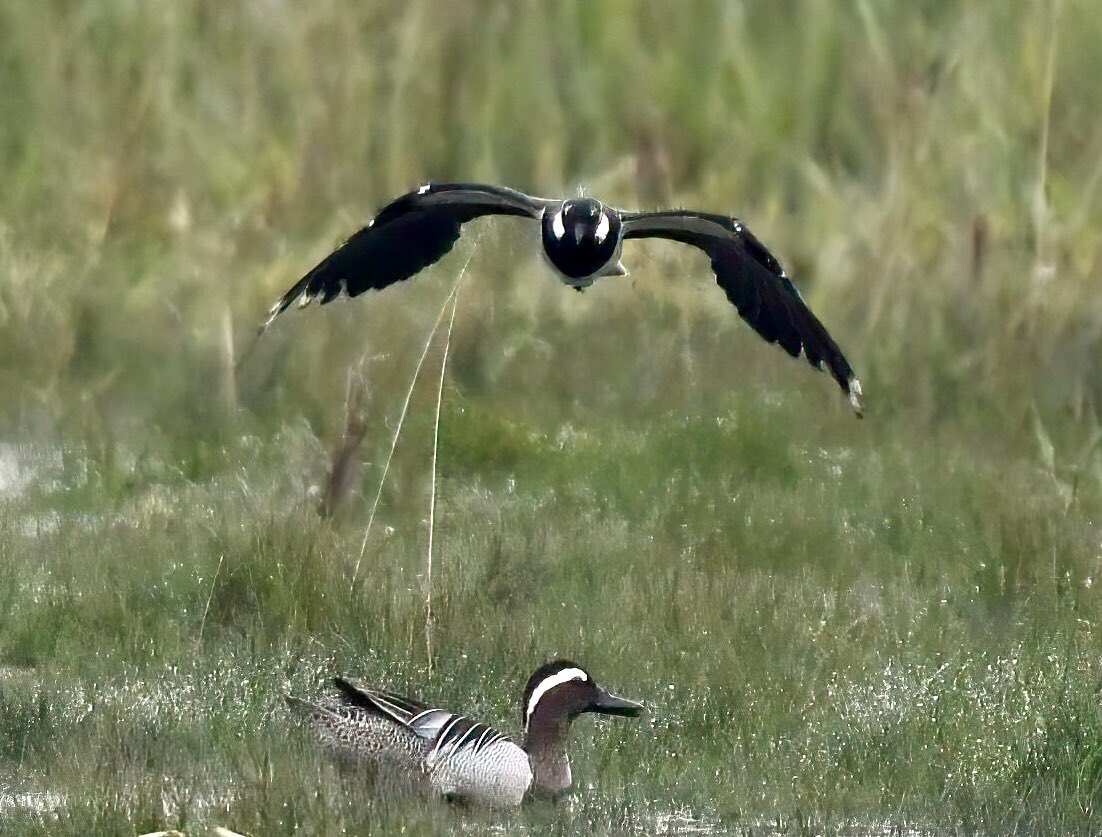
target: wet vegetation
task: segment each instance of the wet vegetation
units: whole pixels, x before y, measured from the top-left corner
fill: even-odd
[[[1089,0],[1002,3],[700,3],[678,7],[627,0],[546,4],[114,0],[0,5],[0,830],[7,834],[207,833],[216,824],[244,833],[604,833],[1098,832],[1101,789],[1102,351],[1102,122],[1102,16]],[[730,309],[701,256],[659,243],[634,243],[624,256],[632,275],[577,294],[557,283],[511,219],[483,224],[419,280],[352,302],[288,314],[253,348],[253,333],[274,297],[388,199],[426,178],[501,181],[541,195],[587,190],[617,206],[687,205],[737,213],[781,258],[863,377],[868,418],[858,423],[830,380],[759,341]],[[518,690],[535,663],[566,654],[651,710],[640,722],[579,722],[574,733],[575,793],[563,804],[504,815],[379,796],[326,761],[284,711],[281,694],[316,695],[335,672],[440,699],[516,732]],[[466,259],[443,392],[429,623],[425,623],[426,525],[442,332],[435,336],[365,545],[364,531],[416,359]]]

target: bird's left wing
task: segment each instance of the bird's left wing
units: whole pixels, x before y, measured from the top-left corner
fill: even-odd
[[[846,395],[858,416],[862,416],[861,387],[849,363],[827,330],[808,307],[776,259],[738,219],[712,214],[683,210],[652,212],[621,212],[624,238],[665,238],[694,246],[708,254],[718,283],[744,319],[767,341],[778,344],[794,357],[804,354],[810,364],[821,370],[826,366]]]
[[[509,215],[539,219],[546,206],[557,202],[533,197],[506,187],[478,184],[439,184],[427,183],[389,203],[364,227],[307,273],[280,298],[271,309],[265,327],[279,314],[296,302],[304,306],[316,298],[324,305],[343,292],[352,298],[370,289],[380,289],[411,277],[449,252],[457,241],[464,223],[486,215]]]

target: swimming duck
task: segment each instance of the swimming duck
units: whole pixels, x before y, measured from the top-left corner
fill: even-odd
[[[286,701],[304,719],[325,748],[340,760],[381,770],[393,777],[428,786],[450,800],[475,802],[495,807],[515,807],[530,795],[556,797],[569,789],[573,781],[566,746],[570,723],[583,712],[636,717],[644,710],[641,704],[612,694],[597,684],[588,672],[569,660],[557,660],[539,667],[528,679],[520,705],[524,734],[522,747],[488,725],[410,697],[359,685],[340,677],[333,681],[341,699],[320,704],[289,696]]]

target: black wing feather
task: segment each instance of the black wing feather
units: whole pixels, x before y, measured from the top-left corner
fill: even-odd
[[[295,302],[304,305],[317,298],[322,305],[336,298],[342,291],[351,297],[410,278],[448,253],[459,238],[464,223],[486,215],[511,215],[538,219],[544,207],[551,202],[503,187],[477,184],[426,184],[386,205],[369,224],[358,231],[284,293],[271,310],[266,325]]]
[[[434,742],[435,753],[454,755],[462,751],[469,751],[477,753],[502,740],[508,740],[506,736],[484,723],[474,721],[464,716],[455,716],[452,722],[444,727]]]
[[[775,257],[739,220],[729,217],[683,210],[673,210],[648,213],[621,213],[624,238],[659,237],[691,245],[708,253],[718,283],[741,316],[766,341],[779,344],[793,358],[803,352],[809,363],[821,370],[825,365],[849,399],[858,416],[862,415],[861,386],[849,363],[827,330],[808,307]]]
[[[346,704],[381,715],[404,725],[408,725],[413,717],[429,708],[425,703],[399,694],[360,687],[341,677],[335,677],[332,684],[337,688]]]

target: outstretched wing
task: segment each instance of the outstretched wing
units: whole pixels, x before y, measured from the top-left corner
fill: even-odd
[[[624,238],[665,238],[697,247],[709,255],[717,281],[743,318],[767,341],[778,344],[794,357],[804,354],[810,364],[821,370],[826,366],[847,396],[858,416],[862,415],[861,386],[846,358],[826,329],[808,307],[776,259],[738,219],[718,215],[682,210],[637,213],[621,212]]]
[[[424,184],[420,188],[396,199],[381,210],[376,217],[305,275],[280,298],[272,308],[265,326],[295,302],[305,305],[316,298],[324,305],[343,292],[353,298],[369,289],[380,289],[413,276],[448,253],[458,239],[464,223],[485,215],[510,215],[538,219],[546,206],[556,202],[532,197],[505,187],[475,184]]]

